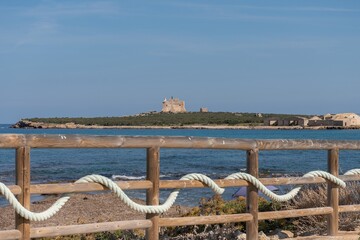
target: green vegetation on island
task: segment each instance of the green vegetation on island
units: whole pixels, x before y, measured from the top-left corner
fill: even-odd
[[[255,126],[263,124],[264,118],[275,117],[283,118],[295,115],[285,114],[270,114],[248,113],[218,112],[196,112],[174,113],[144,113],[130,116],[114,117],[99,117],[87,118],[81,117],[73,118],[69,117],[51,118],[36,118],[22,119],[31,122],[39,122],[49,124],[62,124],[71,123],[83,125],[116,126],[175,126],[198,125],[228,125],[232,126],[234,125]],[[306,117],[306,115],[296,115],[297,116],[302,116]]]

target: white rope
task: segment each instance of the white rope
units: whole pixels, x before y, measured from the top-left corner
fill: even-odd
[[[174,203],[179,193],[179,189],[173,191],[162,205],[151,206],[139,204],[131,200],[116,183],[111,180],[110,179],[100,175],[88,175],[76,181],[75,183],[88,183],[90,182],[99,183],[108,188],[113,192],[128,206],[134,210],[144,213],[156,213],[158,214],[166,212]],[[14,208],[17,213],[23,217],[32,221],[42,221],[51,217],[59,211],[70,198],[69,196],[65,196],[59,199],[49,208],[43,212],[35,213],[26,209],[21,205],[7,186],[0,182],[0,193],[5,196],[5,197]],[[267,196],[273,200],[278,201],[286,201],[294,197],[299,192],[300,187],[295,188],[285,195],[279,195],[275,194],[268,189],[256,178],[246,173],[239,172],[230,175],[224,179],[240,179],[248,181],[252,184]],[[184,176],[179,180],[196,180],[201,182],[210,187],[215,193],[220,194],[224,193],[224,189],[219,187],[212,179],[202,174],[193,173]],[[345,182],[335,176],[323,171],[313,171],[304,175],[304,177],[321,177],[332,182],[345,189],[346,185]],[[360,169],[354,169],[345,173],[345,175],[351,175],[360,174]]]
[[[257,189],[272,200],[276,201],[281,202],[287,201],[295,197],[298,193],[300,191],[301,187],[297,187],[293,189],[289,192],[283,195],[278,195],[269,190],[269,189],[256,178],[249,174],[240,172],[232,174],[225,178],[226,179],[240,179],[245,180],[250,183],[254,185]],[[335,176],[323,171],[313,171],[305,174],[303,177],[321,177],[332,182],[341,187],[344,188],[346,187],[346,184],[340,179],[336,177]]]
[[[159,214],[168,211],[174,203],[179,193],[178,189],[170,193],[169,197],[166,200],[162,205],[151,206],[139,204],[131,200],[116,183],[109,179],[100,175],[89,175],[78,180],[77,183],[95,182],[103,185],[109,188],[113,192],[128,206],[134,210],[144,213],[155,213]],[[222,194],[224,191],[224,189],[218,187],[214,181],[208,177],[204,175],[200,174],[189,174],[184,176],[179,180],[197,180],[202,182],[210,187],[215,193]]]
[[[139,204],[131,200],[116,183],[111,180],[110,179],[100,175],[88,175],[76,181],[75,183],[88,183],[90,182],[99,183],[108,188],[113,192],[128,206],[134,210],[144,213],[163,213],[169,210],[174,203],[179,193],[179,190],[176,190],[171,193],[163,205],[151,206]],[[44,211],[38,213],[32,212],[23,207],[19,202],[14,195],[7,186],[0,182],[0,192],[9,202],[14,208],[17,213],[23,217],[32,221],[43,221],[50,218],[58,212],[70,198],[69,196],[65,196],[57,200],[51,207]],[[197,180],[202,182],[210,187],[215,192],[218,194],[222,194],[224,190],[216,185],[215,182],[208,177],[204,175],[200,174],[189,174],[184,176],[179,180]]]
[[[7,186],[0,182],[0,191],[14,208],[17,213],[23,217],[31,221],[43,221],[50,218],[58,212],[69,199],[69,197],[68,196],[58,199],[51,207],[44,211],[43,212],[35,213],[28,210],[21,205],[14,195]]]
[[[344,173],[344,175],[360,175],[360,169],[354,169],[350,170]]]
[[[94,182],[99,183],[107,187],[113,192],[128,206],[134,210],[144,213],[161,213],[165,212],[172,206],[176,199],[178,195],[179,191],[177,190],[172,192],[167,199],[164,204],[156,206],[150,206],[139,204],[131,200],[116,183],[109,179],[100,175],[90,175],[82,178],[77,181],[79,183],[83,183]]]
[[[226,190],[224,188],[220,188],[213,180],[206,176],[202,174],[192,173],[193,174],[188,174],[182,177],[180,180],[197,180],[203,183],[209,187],[217,194],[224,194],[222,193]]]

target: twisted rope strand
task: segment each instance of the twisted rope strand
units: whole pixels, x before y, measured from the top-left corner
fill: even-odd
[[[134,210],[139,212],[146,213],[163,213],[169,210],[176,200],[179,193],[178,189],[170,193],[169,197],[166,200],[162,205],[155,206],[151,206],[139,204],[131,200],[117,184],[108,178],[104,177],[100,175],[88,175],[76,181],[75,183],[90,183],[88,182],[99,183],[108,188],[113,192],[128,206]],[[50,218],[58,212],[70,198],[69,196],[65,196],[57,200],[51,207],[44,211],[38,213],[32,212],[22,206],[7,186],[0,182],[0,192],[9,202],[14,208],[17,213],[23,217],[32,221],[43,221]],[[224,190],[216,185],[216,183],[208,177],[204,175],[200,174],[188,174],[181,178],[181,180],[197,180],[202,182],[207,185],[217,193],[222,194]]]
[[[134,210],[144,213],[156,213],[158,214],[166,212],[174,203],[179,193],[179,189],[173,191],[162,205],[152,206],[139,204],[131,200],[117,184],[108,178],[100,175],[88,175],[76,181],[75,183],[90,183],[88,182],[99,183],[108,188],[113,192],[128,206]],[[5,197],[14,208],[17,213],[23,217],[32,221],[42,221],[51,217],[59,211],[70,198],[69,196],[65,196],[59,199],[49,208],[43,212],[35,213],[28,210],[21,205],[7,186],[0,182],[0,193],[5,196]],[[296,196],[301,187],[295,188],[288,193],[283,195],[278,195],[272,192],[268,189],[256,178],[246,173],[238,172],[228,176],[224,179],[242,179],[252,184],[272,200],[279,201],[286,201]],[[212,179],[202,174],[192,173],[184,176],[179,180],[196,180],[203,183],[212,189],[215,193],[220,194],[224,193],[224,189],[219,187]],[[323,171],[312,171],[302,176],[305,177],[321,177],[345,189],[346,185],[345,182],[331,174]],[[355,175],[360,174],[360,169],[351,169],[343,175]]]
[[[180,180],[197,180],[203,183],[209,187],[217,194],[223,194],[225,190],[224,188],[220,188],[213,180],[205,175],[201,174],[193,173],[192,174],[188,174],[182,177]]]
[[[51,217],[57,213],[65,204],[69,199],[70,197],[66,196],[59,199],[49,208],[46,210],[42,212],[36,213],[30,211],[22,206],[7,186],[0,182],[0,193],[9,201],[10,205],[12,205],[17,213],[23,217],[31,221],[43,221],[50,218]]]
[[[354,169],[350,170],[344,173],[344,175],[360,175],[360,169]]]
[[[274,193],[271,191],[263,184],[256,178],[251,175],[246,173],[239,172],[230,175],[225,178],[226,179],[240,179],[245,180],[250,183],[252,184],[261,192],[266,196],[275,201],[282,202],[287,201],[293,198],[297,195],[301,188],[302,187],[297,187],[293,189],[289,192],[283,195],[279,195]],[[313,171],[305,174],[303,177],[321,177],[332,182],[341,187],[345,188],[347,184],[340,179],[336,177],[335,176],[323,171]]]
[[[284,195],[278,195],[274,193],[271,191],[257,179],[251,175],[246,173],[244,173],[238,172],[240,173],[236,173],[232,174],[225,178],[226,179],[240,179],[245,180],[250,183],[252,184],[261,192],[266,196],[275,201],[281,202],[283,201],[287,201],[291,199],[296,196],[299,191],[300,191],[301,187],[297,187],[293,189],[288,193]]]
[[[111,180],[103,176],[99,175],[88,175],[75,182],[78,183],[85,183],[94,182],[102,184],[102,185],[107,187],[113,192],[128,206],[134,210],[139,212],[146,213],[162,213],[167,211],[174,203],[178,195],[179,191],[180,190],[176,190],[171,193],[165,202],[161,205],[155,206],[151,206],[139,204],[131,200],[117,184]]]

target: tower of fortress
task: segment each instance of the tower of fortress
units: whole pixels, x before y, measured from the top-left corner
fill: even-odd
[[[181,113],[186,112],[185,106],[185,102],[176,98],[171,97],[171,98],[167,100],[166,97],[162,103],[162,112],[163,112],[170,113],[168,112],[175,113]]]

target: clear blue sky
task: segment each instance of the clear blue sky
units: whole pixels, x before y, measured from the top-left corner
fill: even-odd
[[[67,1],[0,1],[0,123],[12,123],[22,118],[33,117],[119,116],[160,109],[163,98],[172,96],[184,99],[188,110],[196,111],[203,106],[215,111],[320,114],[340,112],[360,112],[360,0],[339,1],[327,0],[280,1]]]

